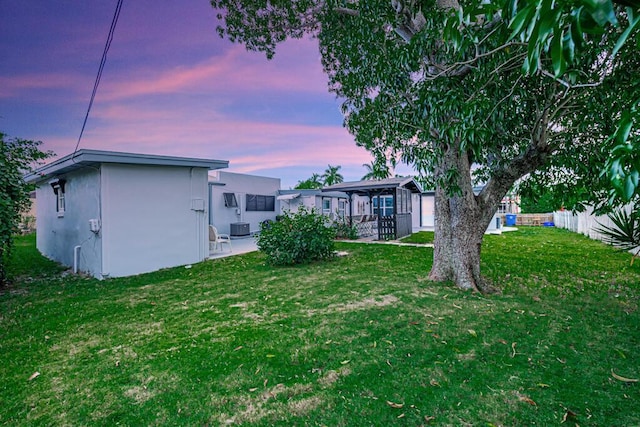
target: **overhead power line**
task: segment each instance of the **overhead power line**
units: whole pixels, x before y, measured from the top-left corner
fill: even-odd
[[[118,0],[105,45],[93,89],[90,100],[83,123],[80,134],[73,153],[74,155],[78,150],[88,119],[92,107],[103,72],[108,52],[112,42],[114,33],[119,17],[122,6],[123,0]]]

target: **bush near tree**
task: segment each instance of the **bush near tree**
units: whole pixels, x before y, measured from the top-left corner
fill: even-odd
[[[337,231],[331,226],[327,217],[319,213],[314,209],[309,210],[302,206],[296,213],[286,212],[276,222],[262,223],[261,231],[257,239],[257,247],[266,254],[268,263],[272,265],[290,265],[306,263],[313,261],[331,259],[334,255],[334,239]]]
[[[13,247],[13,237],[19,231],[18,227],[21,220],[21,214],[29,208],[30,204],[29,192],[33,189],[31,185],[26,184],[23,178],[24,173],[28,172],[36,164],[52,154],[39,151],[40,142],[33,141],[16,138],[8,138],[6,134],[0,132],[0,287],[5,286],[8,281],[6,266]]]

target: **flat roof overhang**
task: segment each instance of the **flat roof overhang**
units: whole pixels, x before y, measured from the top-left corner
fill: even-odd
[[[187,167],[205,168],[209,170],[228,168],[230,162],[223,160],[219,160],[144,154],[130,153],[96,150],[91,150],[83,149],[54,161],[37,169],[33,172],[25,175],[25,181],[29,183],[37,182],[48,179],[53,176],[67,173],[79,169],[87,167],[96,167],[102,163],[141,165],[168,166]]]

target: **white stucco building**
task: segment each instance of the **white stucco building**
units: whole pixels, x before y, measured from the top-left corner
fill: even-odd
[[[215,226],[220,233],[228,234],[232,237],[244,237],[260,231],[260,223],[266,220],[274,221],[279,211],[278,201],[276,197],[281,184],[280,179],[246,174],[235,173],[224,171],[215,171],[209,178],[209,223]]]
[[[37,185],[37,248],[44,256],[99,278],[128,276],[170,267],[194,263],[205,259],[209,256],[208,234],[209,198],[208,171],[228,167],[227,161],[87,150],[80,150],[40,168],[25,178]]]
[[[315,209],[316,211],[332,218],[343,218],[349,214],[348,195],[343,192],[323,192],[319,189],[297,189],[293,190],[280,190],[277,198],[280,203],[280,215],[288,211],[293,213],[297,212],[302,206],[309,210]]]

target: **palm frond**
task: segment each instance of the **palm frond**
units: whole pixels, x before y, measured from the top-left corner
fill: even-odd
[[[594,230],[608,238],[611,244],[623,250],[630,250],[640,246],[640,217],[639,212],[634,211],[629,213],[624,210],[619,210],[608,215],[613,224],[612,226],[606,226],[598,221],[599,227]]]

